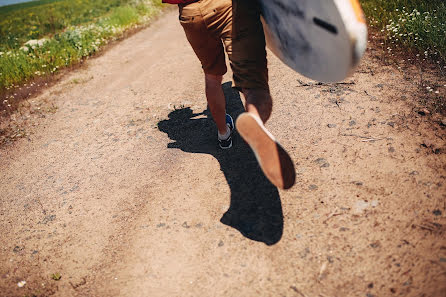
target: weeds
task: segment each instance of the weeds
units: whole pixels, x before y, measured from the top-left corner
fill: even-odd
[[[29,12],[31,18],[35,17],[39,19],[44,17],[46,21],[38,28],[33,23],[25,22],[17,26],[22,29],[3,34],[6,25],[25,11],[19,10],[12,16],[0,21],[0,36],[9,40],[0,47],[0,90],[8,90],[33,78],[42,76],[56,72],[60,69],[77,63],[82,59],[98,51],[100,47],[117,38],[126,30],[148,22],[153,15],[158,12],[161,6],[157,0],[140,1],[136,0],[123,1],[113,0],[89,1],[85,0],[67,1],[44,1],[43,6],[50,10],[45,17],[41,14],[41,6],[33,7],[38,12]],[[88,13],[83,9],[81,14],[77,13],[77,17],[66,20],[62,16],[66,13],[60,10],[72,11],[80,4],[90,3]],[[5,100],[14,100],[14,94],[10,94]],[[104,4],[103,8],[97,8],[98,3]],[[93,17],[105,12],[106,14],[97,18]],[[25,41],[26,36],[40,39],[29,39]],[[29,31],[29,35],[24,34],[25,28]],[[84,22],[94,19],[94,22]],[[118,6],[125,2],[125,6]]]
[[[391,54],[396,47],[402,47],[415,52],[424,59],[432,60],[435,63],[444,65],[446,61],[446,2],[443,0],[432,0],[428,1],[412,0],[361,0],[362,4],[369,21],[371,27],[381,31],[386,37],[388,42],[387,51]]]

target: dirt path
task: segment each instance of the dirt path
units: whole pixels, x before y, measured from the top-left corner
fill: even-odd
[[[237,135],[233,150],[221,152],[215,143],[216,131],[207,114],[200,66],[185,39],[174,12],[169,12],[151,27],[122,42],[88,64],[87,68],[74,72],[33,100],[34,110],[50,101],[58,108],[28,128],[33,134],[0,151],[0,296],[211,296],[368,296],[446,296],[446,158],[445,129],[418,115],[405,101],[417,90],[395,70],[378,66],[370,51],[356,74],[343,84],[319,85],[295,74],[270,55],[271,86],[275,102],[273,115],[267,126],[289,151],[295,161],[298,177],[296,186],[288,191],[279,191],[263,177],[251,152]],[[236,117],[243,109],[241,98],[225,83],[229,112]],[[61,273],[61,280],[51,280],[52,273]],[[23,279],[27,284],[20,289],[17,283]]]

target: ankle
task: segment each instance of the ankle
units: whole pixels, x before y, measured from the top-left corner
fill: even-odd
[[[226,132],[222,133],[221,134],[219,130],[218,133],[218,139],[223,140],[225,140],[230,136],[231,132],[229,128],[229,127],[226,126]]]

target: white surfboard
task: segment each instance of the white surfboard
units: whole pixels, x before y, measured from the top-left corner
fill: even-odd
[[[333,82],[342,81],[352,73],[363,55],[367,45],[367,28],[364,15],[358,0],[259,0],[262,10],[264,30],[268,47],[287,65],[299,73],[311,79],[323,82]]]

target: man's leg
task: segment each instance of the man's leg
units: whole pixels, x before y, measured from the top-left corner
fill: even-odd
[[[272,99],[270,94],[268,90],[258,89],[242,89],[242,93],[244,94],[246,105],[245,107],[246,111],[260,118],[264,124],[266,123],[270,116],[272,111]]]
[[[228,128],[226,124],[226,103],[221,83],[223,77],[220,75],[205,74],[205,82],[206,96],[209,108],[213,118],[217,126],[218,131],[220,135],[224,135],[228,132]]]
[[[264,123],[269,119],[272,109],[272,99],[269,91],[267,63],[265,46],[265,38],[260,18],[260,9],[257,2],[253,0],[232,0],[233,8],[231,42],[226,42],[230,47],[229,55],[234,76],[234,86],[243,93],[246,101],[245,107],[246,111],[237,118],[236,126],[239,133],[252,149],[266,177],[275,185],[280,188],[287,189],[293,186],[295,181],[295,171],[293,162],[288,154],[265,127]]]
[[[207,25],[213,22],[208,19],[216,14],[217,8],[221,9],[225,8],[228,12],[231,9],[230,0],[226,0],[228,5],[222,8],[210,0],[191,3],[184,6],[180,6],[180,22],[184,29],[187,38],[202,65],[203,70],[205,74],[205,86],[207,102],[213,118],[217,126],[219,144],[222,149],[226,149],[232,147],[232,139],[231,135],[234,125],[232,118],[226,114],[226,103],[221,84],[223,76],[227,71],[224,49],[218,32]]]
[[[274,136],[262,125],[270,118],[272,107],[272,102],[270,94],[268,90],[258,89],[241,89],[244,95],[246,100],[245,112],[238,117],[236,122],[237,130],[242,137],[250,146],[254,152],[257,159],[266,177],[275,185],[280,188],[287,189],[293,186],[295,182],[295,172],[294,165],[289,155],[275,139]]]

